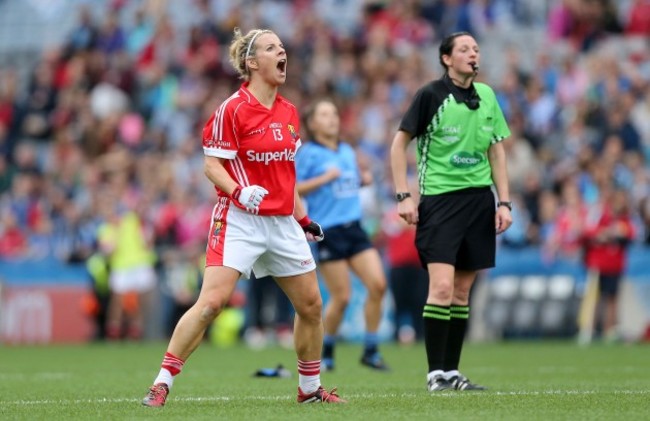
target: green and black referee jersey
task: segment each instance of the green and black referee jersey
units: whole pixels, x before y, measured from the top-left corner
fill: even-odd
[[[417,140],[417,157],[419,189],[421,195],[435,195],[467,188],[489,186],[493,185],[487,153],[490,146],[508,137],[510,132],[493,90],[487,84],[475,83],[469,88],[456,87],[446,74],[442,79],[433,81],[419,89],[401,122],[399,129],[408,133]],[[465,102],[480,99],[478,109],[471,110]]]

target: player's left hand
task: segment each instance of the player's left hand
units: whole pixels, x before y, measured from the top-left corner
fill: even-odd
[[[324,239],[324,233],[321,226],[316,222],[310,220],[307,216],[299,221],[300,224],[305,234],[308,241],[312,241],[319,242]]]
[[[507,230],[512,224],[512,217],[511,212],[508,208],[504,206],[498,207],[496,212],[495,219],[496,235],[500,234]]]

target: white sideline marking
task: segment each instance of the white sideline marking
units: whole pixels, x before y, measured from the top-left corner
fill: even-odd
[[[447,393],[434,393],[429,395],[433,397],[447,397],[479,396],[483,395],[490,396],[528,396],[551,395],[590,395],[603,394],[626,395],[650,395],[650,390],[623,390],[611,391],[579,390],[547,390],[545,391],[523,391],[519,392],[515,391],[507,392],[459,392],[451,391]],[[138,403],[142,400],[134,398],[102,398],[96,399],[56,400],[24,400],[4,401],[0,400],[0,404],[6,405],[27,406],[50,405],[61,405],[115,403]],[[192,402],[210,402],[238,400],[277,401],[294,400],[294,396],[239,396],[235,397],[219,396],[212,397],[171,397],[169,401]],[[403,393],[401,394],[359,394],[345,395],[346,399],[365,398],[410,398],[427,395],[423,394],[408,393]]]
[[[55,404],[60,405],[83,404],[112,403],[117,403],[140,402],[142,399],[130,398],[102,398],[98,399],[86,399],[64,400],[27,400],[5,401],[0,401],[1,404],[12,405],[30,405],[34,406]],[[172,400],[179,401],[193,402],[202,401],[228,401],[232,399],[228,397],[179,397]]]

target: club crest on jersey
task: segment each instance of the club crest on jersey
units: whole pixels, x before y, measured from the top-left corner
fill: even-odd
[[[297,138],[297,134],[295,128],[292,124],[288,124],[287,126],[293,140],[295,141]]]
[[[222,221],[216,220],[218,221],[214,221],[212,232],[212,233],[214,236],[218,236],[222,228]]]
[[[218,220],[214,220],[212,227],[210,231],[211,235],[210,236],[210,245],[212,248],[216,248],[219,242],[219,235],[223,225],[222,221]]]

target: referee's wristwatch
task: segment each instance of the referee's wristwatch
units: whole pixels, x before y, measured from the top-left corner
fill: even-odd
[[[512,210],[512,202],[510,201],[501,201],[497,202],[497,207],[501,207],[502,206],[507,207],[511,212]]]
[[[397,202],[401,202],[407,198],[411,197],[411,193],[409,192],[399,192],[395,194],[395,199]]]

